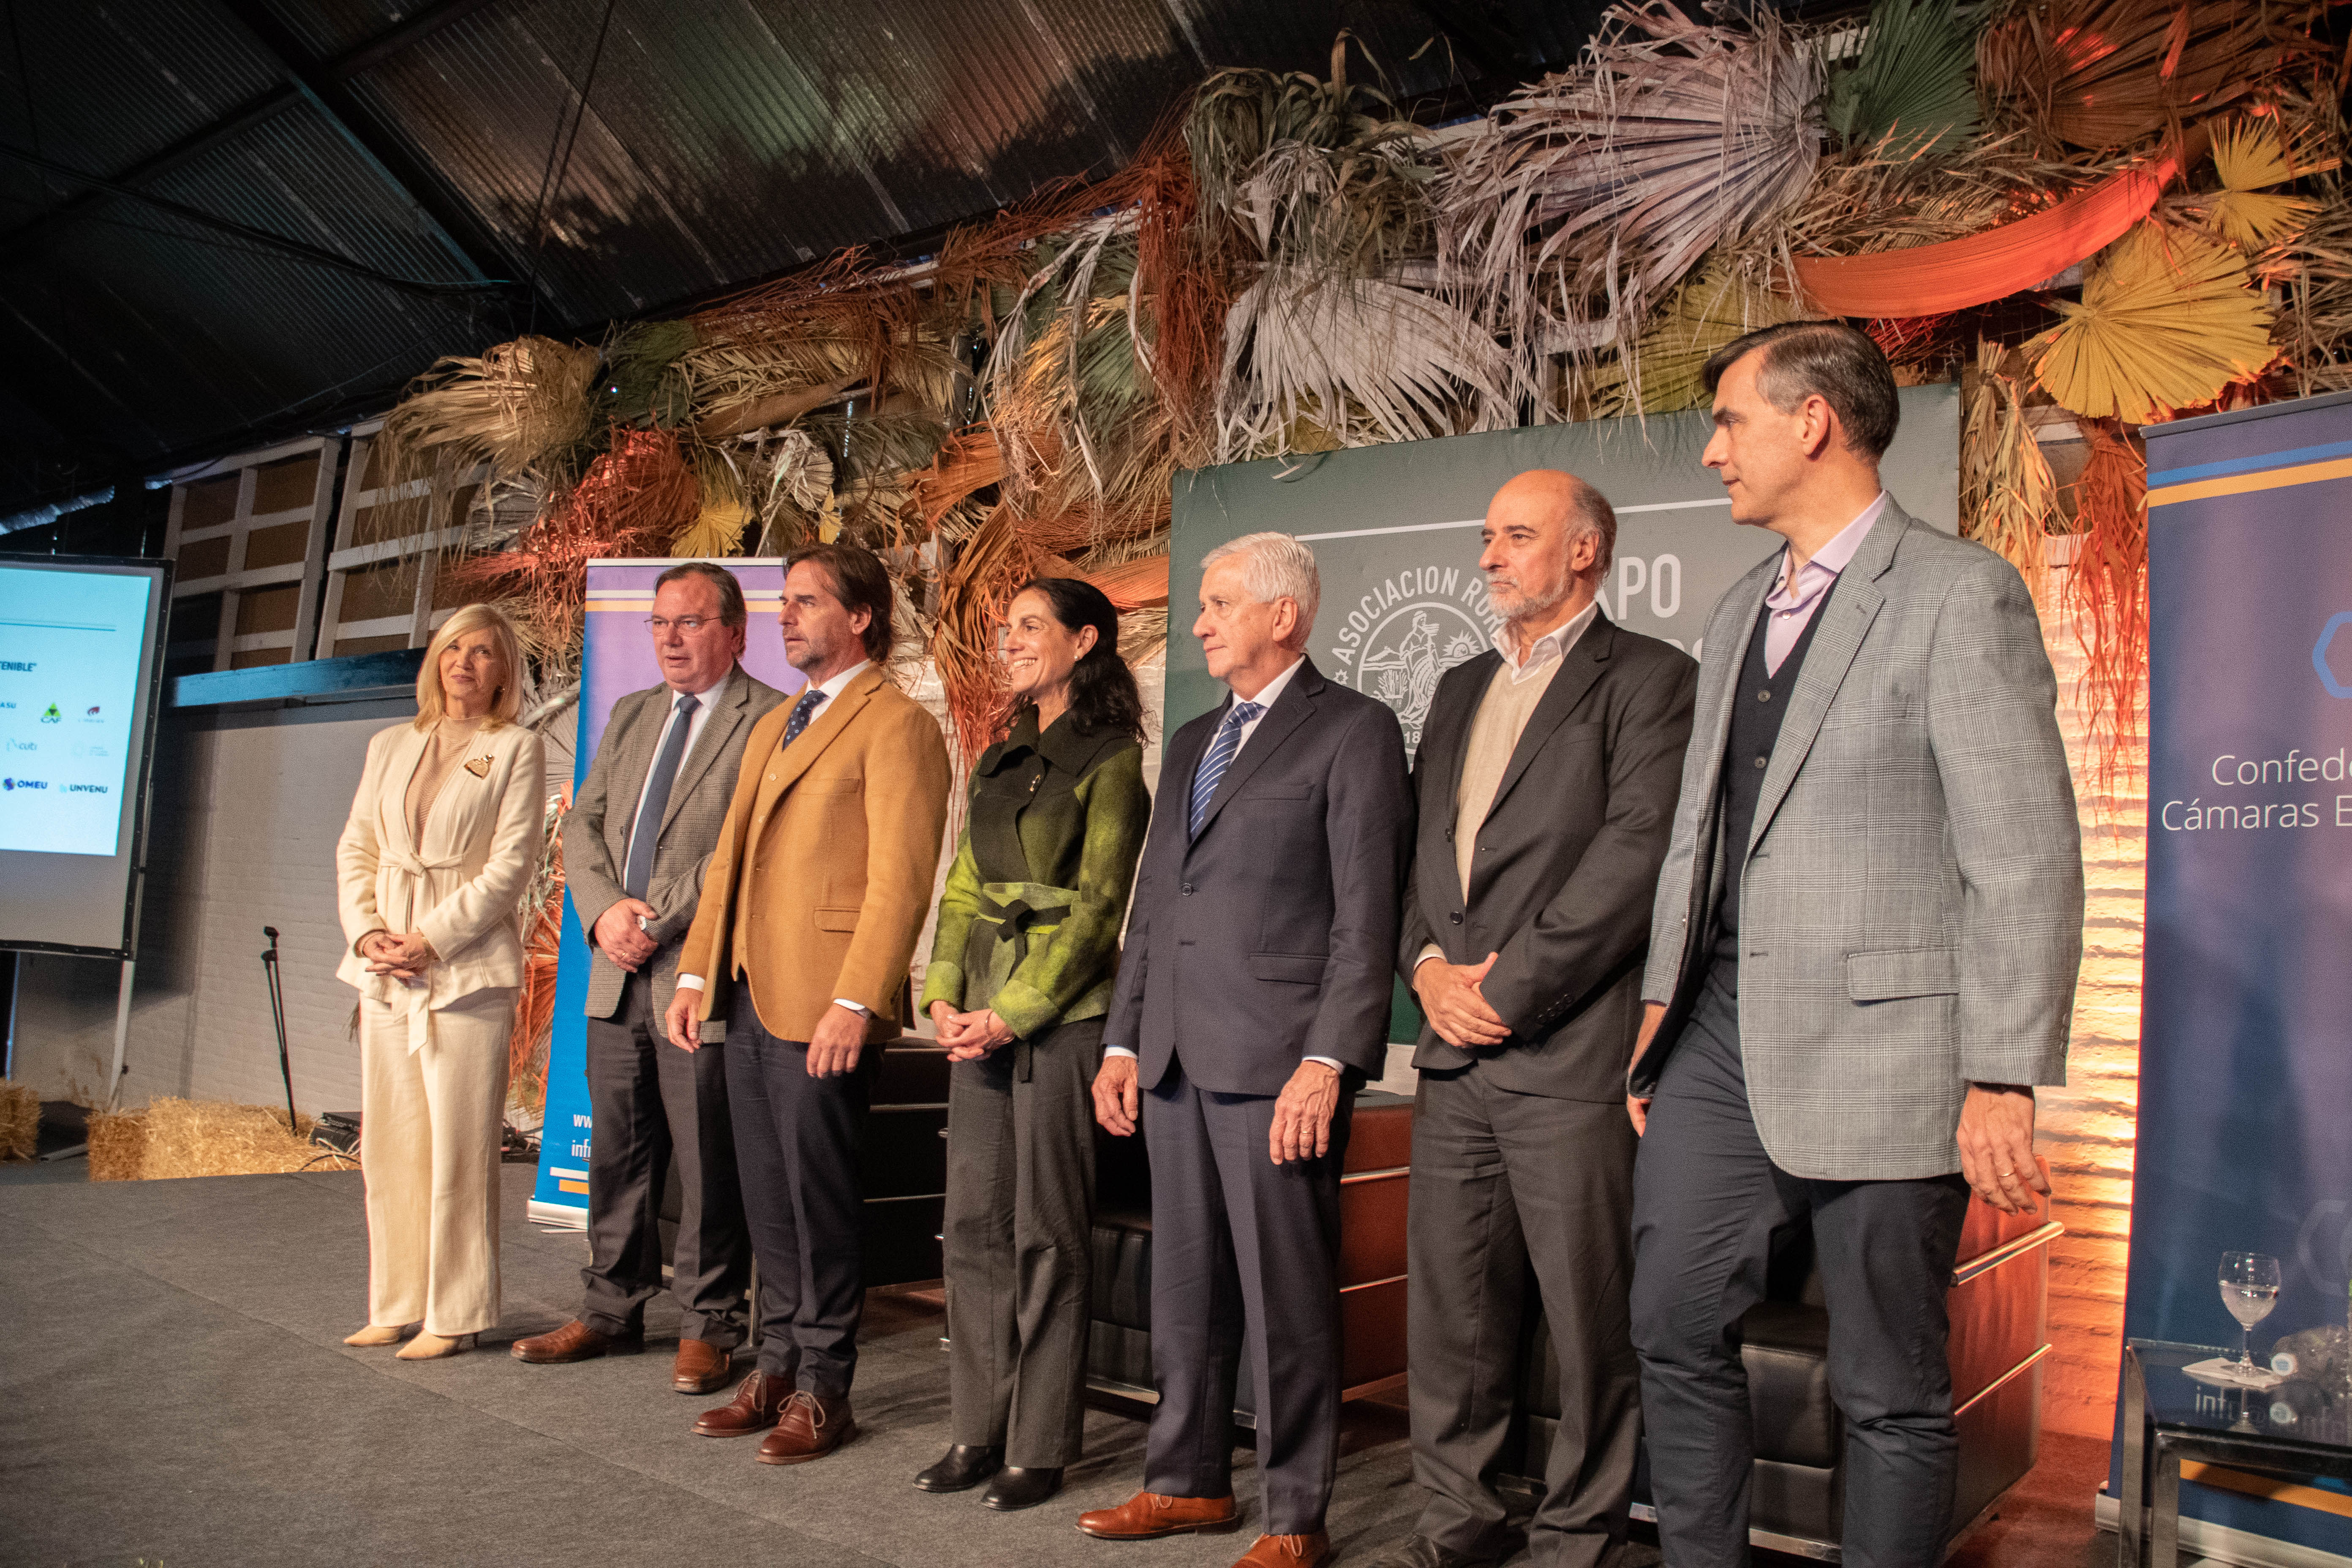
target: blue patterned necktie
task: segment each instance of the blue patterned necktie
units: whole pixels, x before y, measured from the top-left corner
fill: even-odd
[[[824,693],[819,689],[813,687],[803,693],[795,704],[790,716],[782,744],[788,746],[805,730],[819,705],[824,700]]]
[[[688,745],[691,716],[699,706],[698,697],[689,693],[678,696],[666,737],[646,782],[629,838],[624,888],[627,897],[643,900],[648,888],[667,805]]]
[[[1265,710],[1255,702],[1238,702],[1229,710],[1194,775],[1190,807],[1189,836],[1196,839],[1205,824],[1220,784],[1240,747],[1243,729]]]

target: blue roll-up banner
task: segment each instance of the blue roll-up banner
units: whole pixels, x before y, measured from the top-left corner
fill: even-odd
[[[593,1130],[584,1069],[585,1005],[590,952],[581,921],[566,893],[549,1056],[540,1168],[529,1210],[531,1219],[549,1224],[584,1227],[587,1204],[587,1163]],[[663,684],[645,618],[651,614],[655,580],[677,560],[593,561],[588,564],[574,790],[584,781],[614,704],[625,694]],[[786,662],[775,618],[783,580],[780,558],[725,560],[743,589],[751,616],[743,667],[755,678],[786,693],[797,692],[803,681]]]
[[[2217,1289],[2221,1254],[2252,1250],[2280,1259],[2284,1287],[2273,1313],[2252,1331],[2257,1358],[2288,1333],[2345,1323],[2352,1255],[2352,393],[2308,399],[2147,427],[2150,624],[2149,814],[2141,1047],[2126,1332],[2134,1337],[2236,1348],[2238,1333]],[[2327,1510],[2200,1484],[2181,1489],[2182,1516],[2319,1551],[2352,1556],[2352,1521]],[[2342,1437],[2341,1373],[2322,1396]]]

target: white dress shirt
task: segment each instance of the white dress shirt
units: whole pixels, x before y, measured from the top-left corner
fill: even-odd
[[[1258,704],[1260,712],[1242,724],[1233,760],[1237,761],[1264,720],[1305,661],[1303,654],[1260,689],[1256,695],[1245,700]],[[1130,1047],[1116,1045],[1105,1045],[1104,1055],[1135,1058],[1138,1053]],[[1318,1062],[1331,1068],[1335,1072],[1343,1070],[1342,1064],[1334,1058],[1319,1056],[1308,1056],[1303,1059]]]
[[[813,725],[824,711],[827,703],[840,694],[851,681],[871,666],[872,660],[862,660],[821,684],[816,689],[819,699],[810,714],[808,724]],[[679,989],[703,990],[707,986],[703,976],[681,973],[675,982]],[[835,997],[835,1003],[863,1016],[869,1016],[869,1010],[856,1001]],[[804,691],[793,700],[795,704],[808,694]]]

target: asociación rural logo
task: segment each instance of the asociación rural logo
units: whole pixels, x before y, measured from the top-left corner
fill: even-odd
[[[1484,578],[1475,570],[1434,565],[1407,568],[1376,583],[1347,609],[1330,649],[1334,673],[1341,681],[1384,702],[1397,713],[1408,750],[1417,750],[1433,693],[1444,672],[1486,651],[1500,620],[1488,604]]]

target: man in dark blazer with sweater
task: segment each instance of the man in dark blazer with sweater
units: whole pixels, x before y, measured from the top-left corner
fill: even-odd
[[[1401,730],[1386,705],[1324,679],[1305,654],[1319,593],[1312,552],[1286,535],[1262,532],[1224,544],[1206,556],[1196,634],[1228,700],[1181,728],[1168,745],[1160,799],[1140,864],[1095,1096],[1098,1121],[1118,1136],[1144,1127],[1153,1185],[1152,1355],[1159,1402],[1150,1423],[1144,1489],[1121,1507],[1084,1514],[1078,1528],[1101,1539],[1135,1540],[1232,1524],[1230,1428],[1240,1356],[1248,1355],[1255,1394],[1264,1531],[1240,1561],[1249,1568],[1317,1568],[1330,1552],[1324,1520],[1336,1468],[1340,1366],[1337,1283],[1339,1180],[1353,1091],[1382,1068],[1400,897],[1413,820]]]
[[[1495,1486],[1520,1378],[1518,1354],[1530,1263],[1556,1353],[1560,1421],[1545,1468],[1546,1492],[1526,1529],[1533,1561],[1549,1568],[1593,1568],[1623,1539],[1640,1430],[1637,1375],[1628,1315],[1634,1135],[1621,1112],[1622,1085],[1640,1020],[1639,985],[1655,879],[1668,846],[1697,667],[1673,646],[1612,626],[1597,599],[1612,561],[1616,518],[1600,492],[1567,473],[1541,468],[1517,476],[1492,499],[1479,563],[1494,609],[1506,617],[1496,648],[1446,672],[1434,695],[1414,768],[1419,831],[1400,945],[1400,967],[1423,1005],[1409,1230],[1411,1415],[1415,1478],[1427,1498],[1414,1537],[1381,1560],[1385,1568],[1460,1568],[1498,1561],[1513,1547]]]
[[[645,1304],[663,1289],[659,1218],[673,1151],[682,1192],[671,1289],[684,1312],[671,1385],[684,1394],[708,1394],[730,1380],[733,1350],[745,1340],[750,1249],[736,1168],[721,1049],[688,1055],[667,1047],[660,1021],[674,992],[681,942],[691,921],[752,725],[783,697],[740,668],[748,616],[740,583],[724,568],[698,561],[672,567],[657,579],[648,622],[664,683],[617,700],[563,831],[567,889],[591,947],[585,1057],[593,1121],[588,1172],[590,1264],[582,1271],[586,1296],[581,1316],[554,1331],[517,1341],[511,1353],[529,1363],[581,1362],[641,1340]],[[724,1039],[722,1020],[705,1037]]]

